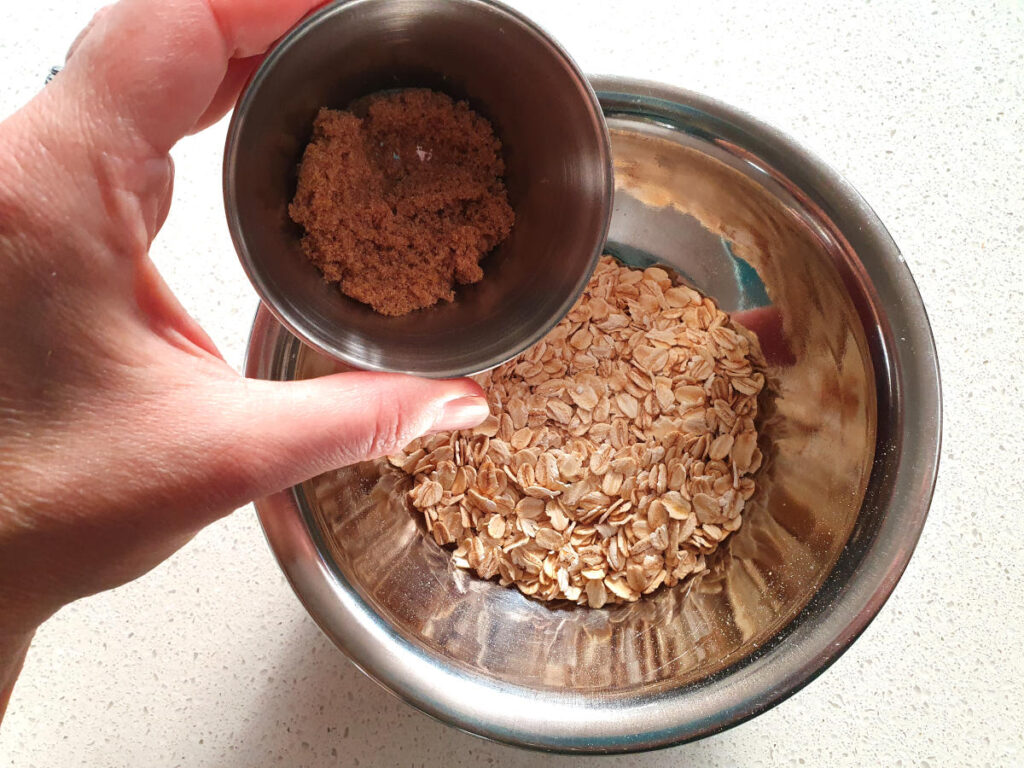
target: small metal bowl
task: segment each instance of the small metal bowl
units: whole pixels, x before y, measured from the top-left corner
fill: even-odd
[[[650,595],[639,603],[596,610],[548,606],[450,567],[448,554],[422,533],[402,498],[405,484],[373,462],[335,471],[258,502],[257,510],[272,548],[298,596],[324,631],[367,673],[411,704],[462,729],[513,744],[558,751],[621,752],[662,747],[714,733],[764,711],[799,689],[835,661],[875,616],[897,583],[919,538],[934,487],[940,443],[940,388],[935,348],[921,298],[895,244],[871,209],[841,178],[786,137],[740,112],[696,94],[648,83],[602,78],[594,82],[610,128],[617,186],[608,249],[630,264],[666,263],[760,332],[777,390],[774,413],[762,427],[770,445],[741,529],[727,541],[704,578]],[[254,325],[247,364],[249,376],[285,380],[331,373],[338,366],[304,346],[261,310]]]
[[[272,51],[258,69],[241,98],[229,127],[224,164],[224,195],[229,228],[243,266],[266,306],[291,332],[325,354],[363,369],[395,371],[434,377],[452,377],[486,370],[511,358],[543,337],[572,307],[592,273],[606,235],[612,200],[612,176],[608,135],[599,105],[589,83],[564,51],[539,28],[514,11],[489,0],[351,0],[331,4],[302,21]],[[317,111],[324,106],[344,108],[355,99],[377,91],[413,86],[434,88],[466,101],[491,121],[503,145],[507,189],[517,219],[509,238],[482,261],[486,277],[475,285],[457,287],[456,300],[396,318],[379,315],[327,283],[299,249],[300,229],[289,219],[287,208],[296,188],[297,169]]]

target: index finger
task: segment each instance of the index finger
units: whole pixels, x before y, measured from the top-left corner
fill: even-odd
[[[52,83],[53,97],[66,104],[75,114],[83,116],[89,142],[100,151],[118,153],[125,148],[142,145],[162,154],[191,130],[212,104],[233,59],[245,59],[262,53],[322,0],[122,0],[98,17],[79,43],[62,74]]]

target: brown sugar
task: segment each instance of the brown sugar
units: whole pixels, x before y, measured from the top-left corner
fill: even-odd
[[[508,236],[515,218],[503,180],[504,167],[500,143],[487,120],[447,95],[424,89],[410,89],[373,96],[348,112],[321,108],[300,167],[296,194],[289,208],[290,217],[303,228],[302,249],[328,282],[337,283],[342,293],[367,304],[381,314],[396,316],[454,299],[454,285],[476,283],[484,277],[479,261]]]

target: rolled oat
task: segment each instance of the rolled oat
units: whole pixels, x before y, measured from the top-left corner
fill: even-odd
[[[473,431],[435,434],[415,441],[389,462],[414,478],[409,497],[438,545],[454,545],[453,564],[543,600],[565,599],[598,608],[609,603],[628,602],[706,570],[706,558],[741,525],[744,506],[755,490],[753,476],[762,462],[756,433],[757,397],[764,386],[763,361],[755,335],[735,323],[708,298],[672,280],[663,269],[632,270],[604,256],[579,303],[547,337],[519,357],[477,378],[488,394],[493,415]]]

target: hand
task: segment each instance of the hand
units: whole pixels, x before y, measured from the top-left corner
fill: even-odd
[[[391,452],[420,433],[473,426],[486,416],[487,406],[478,387],[468,380],[428,381],[397,375],[354,373],[284,384],[242,379],[222,360],[211,340],[180,306],[154,268],[146,251],[166,218],[174,173],[168,152],[178,139],[215,121],[234,104],[240,89],[266,49],[316,3],[312,0],[125,0],[102,11],[74,44],[66,68],[34,100],[0,126],[0,696],[32,629],[67,602],[137,577],[171,554],[205,525],[246,502],[335,467]]]

